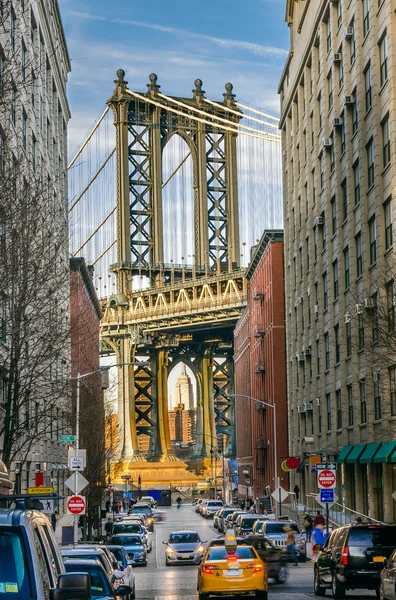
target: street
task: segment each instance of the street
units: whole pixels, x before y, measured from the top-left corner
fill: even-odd
[[[197,567],[193,566],[184,566],[166,567],[163,541],[167,540],[169,533],[181,529],[192,529],[198,531],[202,539],[209,541],[217,536],[217,532],[213,527],[213,520],[205,520],[195,512],[191,505],[184,505],[178,512],[176,507],[166,508],[166,520],[156,524],[153,539],[153,549],[149,556],[148,568],[135,567],[134,571],[136,578],[136,596],[138,600],[153,599],[158,600],[162,598],[171,599],[196,600],[198,596],[196,591]],[[270,580],[269,597],[275,597],[279,600],[290,600],[292,595],[294,600],[302,600],[308,598],[314,598],[313,587],[313,569],[312,562],[308,562],[297,567],[290,567],[289,581],[283,585],[275,585]],[[352,591],[347,593],[347,598],[374,598],[376,593],[367,591]],[[331,597],[330,591],[327,591],[326,596]]]

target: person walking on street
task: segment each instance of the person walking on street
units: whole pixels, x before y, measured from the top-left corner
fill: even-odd
[[[300,489],[297,484],[294,487],[294,493],[295,495],[296,503],[297,505],[299,501]]]
[[[113,520],[109,518],[105,525],[104,530],[105,528],[106,539],[109,539],[111,535],[112,525],[113,525],[112,521]]]
[[[298,566],[298,558],[297,553],[295,547],[295,533],[291,526],[287,525],[283,528],[287,535],[286,545],[286,549],[289,554],[293,557],[294,562],[294,566]]]
[[[313,527],[313,521],[311,516],[307,513],[304,518],[304,520],[303,524],[305,528],[306,536],[306,540],[307,542],[311,542],[312,533]]]
[[[176,499],[177,509],[180,509],[182,502],[182,500],[180,496]]]
[[[57,520],[58,514],[59,514],[57,510],[55,510],[51,515],[51,523],[54,531],[56,530]]]
[[[312,536],[313,544],[312,548],[313,552],[313,556],[314,555],[323,547],[326,539],[326,536],[324,532],[324,525],[320,523],[313,529]]]
[[[325,526],[325,521],[324,517],[320,512],[319,510],[318,510],[314,518],[314,520],[313,525],[315,529],[318,525],[322,525]]]

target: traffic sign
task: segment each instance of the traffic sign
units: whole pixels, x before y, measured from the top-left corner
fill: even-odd
[[[68,513],[75,515],[78,515],[85,514],[85,509],[86,505],[85,498],[81,496],[74,496],[68,497],[67,502],[67,507]]]
[[[64,482],[67,487],[71,490],[73,494],[78,494],[87,486],[89,482],[85,478],[85,477],[78,472],[76,472],[76,473],[72,475]]]
[[[28,490],[28,494],[45,494],[47,495],[55,492],[53,487],[28,487],[27,492]]]
[[[317,463],[316,466],[316,470],[318,471],[327,469],[336,471],[337,467],[337,465],[333,463]]]
[[[320,494],[319,493],[316,497],[315,495],[315,500],[324,508],[328,507],[333,503],[327,502],[328,503],[321,502],[320,498]],[[335,493],[334,495],[334,502],[336,502],[338,501],[338,497]],[[331,491],[329,490],[328,490],[326,491]]]
[[[72,471],[82,471],[84,468],[84,460],[83,456],[70,456],[69,459],[69,469]]]
[[[271,494],[275,501],[279,503],[279,501],[282,502],[288,497],[289,493],[280,486],[279,487],[275,489],[273,493]]]
[[[70,466],[70,458],[73,457],[78,456],[83,458],[83,466],[86,467],[86,449],[83,449],[79,448],[77,452],[77,450],[73,448],[69,448],[68,451],[68,463]]]
[[[43,512],[47,514],[51,514],[54,513],[55,507],[55,500],[50,499],[46,499],[41,501],[43,505]]]
[[[393,491],[392,497],[395,501],[396,499],[396,490],[394,493]]]
[[[318,487],[328,489],[335,488],[336,484],[336,474],[333,470],[327,469],[322,470],[318,471]]]
[[[74,442],[76,438],[75,437],[74,435],[61,435],[60,437],[60,441],[63,442]]]
[[[334,489],[320,489],[320,493],[319,494],[320,498],[320,502],[323,504],[333,504],[334,502]]]

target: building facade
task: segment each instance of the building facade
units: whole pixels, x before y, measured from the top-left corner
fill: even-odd
[[[7,464],[17,492],[26,492],[27,488],[42,485],[51,486],[57,494],[64,495],[64,479],[68,476],[66,447],[59,442],[59,435],[67,432],[70,412],[69,266],[67,196],[67,125],[70,118],[66,86],[70,63],[57,0],[29,0],[21,1],[2,0],[0,10],[0,193],[2,200],[0,215],[0,276],[2,280],[2,332],[0,352],[2,387],[0,418],[0,454]]]
[[[394,0],[287,0],[286,18],[290,33],[290,50],[280,83],[284,198],[288,400],[290,453],[300,456],[304,462],[300,473],[294,476],[304,494],[318,494],[318,488],[312,463],[325,457],[338,462],[338,495],[347,507],[378,519],[395,520],[395,504],[391,494],[395,490],[396,434],[394,319],[394,273],[393,232],[396,171],[396,64],[396,16]]]
[[[288,457],[286,370],[283,259],[283,231],[265,231],[259,243],[253,248],[251,261],[247,271],[248,287],[248,298],[246,310],[237,324],[234,334],[235,353],[234,357],[235,371],[237,441],[238,485],[239,497],[262,497],[270,487],[272,491],[278,486],[274,476],[280,477],[280,483],[284,488],[288,488],[288,475],[280,469],[281,462]],[[274,433],[274,409],[254,401],[254,398],[276,406],[276,437]],[[275,473],[275,444],[276,448],[277,468]]]

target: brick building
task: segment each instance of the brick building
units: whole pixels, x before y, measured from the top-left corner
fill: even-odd
[[[250,264],[247,272],[248,286],[248,299],[247,306],[236,327],[234,334],[235,353],[234,358],[235,370],[237,442],[237,456],[240,497],[263,495],[266,487],[274,488],[274,443],[273,410],[242,396],[246,396],[276,405],[277,431],[277,468],[282,487],[288,487],[288,477],[280,468],[280,464],[288,455],[287,420],[286,355],[285,343],[283,253],[283,231],[265,231],[259,243],[254,247]]]

